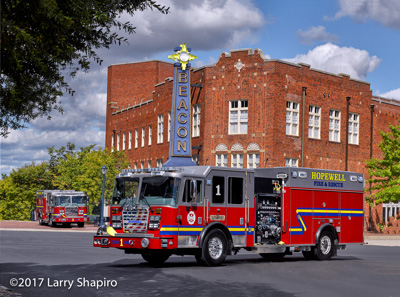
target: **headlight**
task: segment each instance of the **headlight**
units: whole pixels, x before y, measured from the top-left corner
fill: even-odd
[[[64,212],[64,209],[60,209],[59,212],[60,214],[64,214],[65,210]]]
[[[84,210],[82,209],[79,210],[79,215],[83,215],[84,214]]]
[[[150,216],[149,223],[149,229],[157,229],[161,226],[160,225],[161,216]]]
[[[147,238],[143,238],[141,241],[141,245],[143,248],[147,248],[149,245],[149,239]]]

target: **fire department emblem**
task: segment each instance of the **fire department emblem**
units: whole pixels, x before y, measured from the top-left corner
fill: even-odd
[[[193,225],[195,223],[196,217],[195,213],[192,211],[190,211],[187,216],[187,220],[190,225]]]

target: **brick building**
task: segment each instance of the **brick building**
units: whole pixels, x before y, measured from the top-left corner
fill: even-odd
[[[191,69],[192,129],[192,157],[201,165],[213,165],[250,168],[255,167],[295,166],[354,171],[367,174],[364,161],[372,157],[380,157],[379,144],[381,140],[380,131],[387,131],[390,123],[396,125],[400,115],[400,102],[373,96],[369,83],[353,79],[345,74],[334,74],[310,68],[308,64],[294,64],[279,60],[266,60],[261,50],[242,49],[221,54],[215,65]],[[131,168],[144,168],[160,166],[168,160],[170,114],[173,83],[173,64],[157,60],[109,66],[108,78],[106,142],[106,147],[126,151]]]

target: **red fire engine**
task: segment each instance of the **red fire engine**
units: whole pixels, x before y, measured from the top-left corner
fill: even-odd
[[[235,254],[241,249],[256,252],[266,259],[281,258],[288,254],[301,251],[306,259],[327,260],[336,255],[338,249],[344,249],[348,244],[363,244],[363,208],[364,202],[363,189],[364,183],[362,174],[350,172],[288,167],[277,168],[239,169],[223,167],[197,166],[175,168],[156,168],[145,170],[125,170],[116,177],[110,211],[110,227],[100,227],[94,239],[94,247],[123,249],[127,254],[141,254],[144,259],[153,264],[161,264],[173,254],[180,255],[195,255],[197,262],[212,266],[221,265],[227,255]]]
[[[37,191],[36,200],[36,216],[38,219],[40,225],[47,224],[50,226],[54,226],[58,224],[62,224],[69,227],[72,223],[77,223],[78,227],[84,227],[84,223],[88,221],[87,212],[87,196],[84,192],[69,190],[43,190],[41,191]]]

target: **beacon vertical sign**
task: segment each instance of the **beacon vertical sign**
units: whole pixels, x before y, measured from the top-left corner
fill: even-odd
[[[176,48],[174,54],[167,57],[177,62],[174,65],[174,78],[172,102],[171,113],[171,121],[172,125],[171,130],[171,136],[169,152],[169,160],[162,166],[194,166],[195,164],[191,158],[191,109],[190,86],[190,66],[189,61],[196,59],[197,57],[190,54],[191,49],[186,47],[185,43]]]

